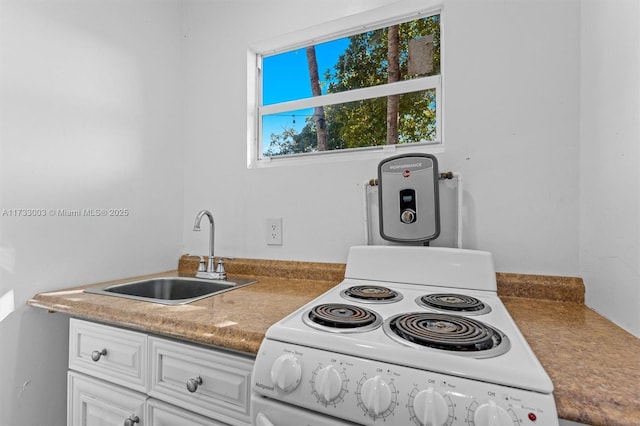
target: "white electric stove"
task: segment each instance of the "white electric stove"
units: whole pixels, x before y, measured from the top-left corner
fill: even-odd
[[[495,273],[491,254],[487,252],[443,248],[392,246],[351,247],[343,282],[269,328],[257,356],[253,373],[252,418],[255,425],[419,425],[462,425],[466,426],[519,425],[554,426],[558,422],[551,381],[497,295]]]

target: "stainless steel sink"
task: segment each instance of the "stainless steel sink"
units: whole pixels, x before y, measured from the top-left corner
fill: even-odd
[[[126,298],[170,305],[186,304],[204,298],[249,285],[257,282],[256,280],[240,278],[234,278],[226,280],[213,280],[183,277],[160,277],[119,284],[109,285],[85,289],[83,292]]]

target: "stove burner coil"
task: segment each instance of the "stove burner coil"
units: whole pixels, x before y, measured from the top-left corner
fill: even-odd
[[[365,303],[389,303],[401,300],[404,297],[398,292],[386,287],[371,285],[361,285],[359,286],[353,286],[346,289],[341,292],[341,296],[347,299]]]
[[[470,315],[478,315],[488,313],[492,310],[490,307],[478,299],[474,297],[466,295],[451,293],[435,293],[417,297],[416,302],[417,304],[424,307],[447,312],[453,312]]]
[[[496,356],[506,352],[510,346],[508,339],[502,332],[474,319],[455,315],[420,312],[400,314],[385,321],[384,329],[388,336],[406,345],[419,347],[436,349],[475,357],[484,358]]]
[[[317,305],[303,315],[303,321],[309,326],[327,331],[344,333],[349,332],[357,332],[368,331],[379,327],[382,323],[381,317],[373,311],[356,306],[347,304],[330,303],[326,304]]]

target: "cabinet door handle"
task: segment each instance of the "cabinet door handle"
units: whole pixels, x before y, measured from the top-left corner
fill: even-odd
[[[99,361],[100,360],[102,356],[106,356],[107,354],[107,349],[105,348],[100,351],[94,350],[91,354],[91,359],[95,362]]]
[[[186,386],[188,391],[192,393],[196,392],[198,388],[198,386],[202,384],[203,382],[202,378],[199,375],[196,379],[192,378],[188,380],[187,379]]]
[[[132,415],[131,417],[127,418],[124,422],[124,426],[132,426],[136,423],[138,423],[140,422],[140,418],[138,416]]]

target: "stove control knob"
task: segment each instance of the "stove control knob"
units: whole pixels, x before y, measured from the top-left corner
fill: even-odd
[[[413,408],[420,425],[427,426],[443,426],[449,417],[449,407],[443,396],[437,392],[430,386],[427,390],[423,390],[417,393],[413,400]]]
[[[363,405],[371,417],[376,417],[385,412],[390,407],[392,400],[392,393],[389,384],[379,376],[375,376],[374,378],[368,379],[364,382],[360,391]]]
[[[506,410],[496,404],[494,401],[490,400],[488,403],[480,405],[476,410],[474,414],[474,422],[476,425],[497,426],[510,426],[514,424],[514,421]]]
[[[342,378],[339,371],[333,365],[329,365],[322,368],[316,373],[313,386],[316,394],[321,401],[325,403],[330,403],[338,397],[342,388]]]
[[[293,391],[298,385],[301,379],[301,365],[298,359],[293,354],[283,354],[274,361],[271,370],[271,380],[275,387],[286,393]]]

